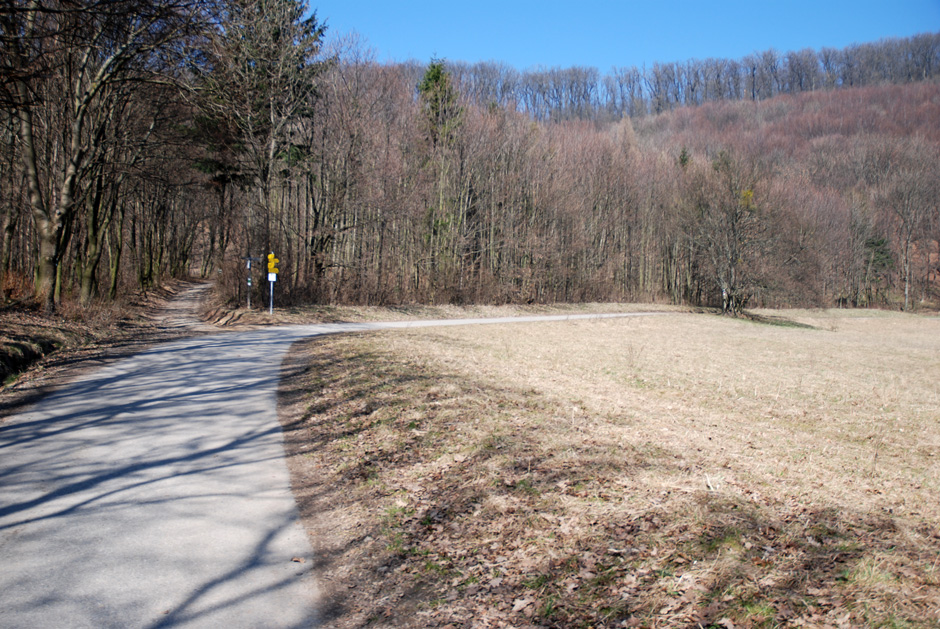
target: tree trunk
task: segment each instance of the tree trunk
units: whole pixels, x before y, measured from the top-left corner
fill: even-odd
[[[86,219],[86,241],[85,254],[80,273],[80,300],[82,304],[88,304],[97,292],[97,271],[103,251],[102,242],[102,235],[107,229],[113,211],[114,199],[106,216],[101,217],[101,208],[103,197],[103,182],[102,177],[99,173],[94,194],[90,201]],[[116,195],[116,190],[111,192]]]
[[[0,253],[0,288],[6,290],[5,282],[10,270],[12,257],[13,237],[16,228],[17,218],[13,208],[10,207],[4,217],[2,240],[2,253]]]
[[[110,300],[114,300],[117,296],[123,243],[123,228],[125,212],[125,207],[121,204],[117,216],[116,237],[112,238],[109,230],[108,236],[110,283],[108,296]]]
[[[22,146],[22,155],[29,196],[30,208],[33,215],[38,238],[38,256],[35,281],[35,297],[42,305],[45,314],[52,314],[55,309],[54,293],[57,264],[57,247],[62,226],[60,217],[51,214],[45,201],[42,197],[34,138],[32,112],[27,106],[18,111],[20,122],[20,135]],[[25,84],[18,84],[20,98],[27,102],[29,97]]]

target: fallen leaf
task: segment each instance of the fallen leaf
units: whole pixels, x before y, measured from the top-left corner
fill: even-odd
[[[524,609],[533,603],[535,599],[529,598],[523,598],[521,599],[515,599],[512,610],[515,614],[516,613]]]

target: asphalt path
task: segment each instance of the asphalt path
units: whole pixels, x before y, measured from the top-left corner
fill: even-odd
[[[633,313],[293,326],[216,334],[167,343],[89,374],[37,403],[31,409],[0,424],[0,628],[316,627],[316,578],[310,572],[314,552],[300,522],[291,491],[275,404],[281,360],[293,342],[316,335],[398,328],[632,317],[663,313]]]

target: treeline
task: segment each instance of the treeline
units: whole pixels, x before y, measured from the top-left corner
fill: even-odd
[[[885,305],[909,307],[936,298],[940,220],[938,212],[940,90],[936,84],[937,34],[817,53],[754,55],[754,64],[710,60],[615,72],[606,78],[580,68],[519,73],[495,64],[379,64],[356,42],[338,42],[324,50],[322,24],[294,0],[119,0],[87,10],[52,0],[11,3],[0,22],[3,52],[0,80],[0,196],[3,288],[7,295],[33,294],[50,311],[68,295],[87,303],[151,285],[166,275],[216,277],[221,293],[237,303],[252,289],[257,304],[268,286],[257,260],[248,276],[247,261],[273,251],[281,259],[277,303],[536,302],[598,300],[656,300],[721,306],[733,312],[747,305]]]
[[[292,268],[285,285],[298,298],[372,303],[431,302],[540,302],[598,300],[661,300],[738,309],[744,305],[912,305],[935,297],[940,219],[938,212],[940,89],[934,82],[776,97],[772,101],[712,103],[633,120],[536,122],[523,112],[497,107],[478,107],[461,100],[458,84],[442,67],[428,67],[416,95],[408,67],[358,63],[337,65],[322,77],[324,93],[314,114],[316,137],[309,145],[309,161],[299,161],[285,178],[285,208],[276,241],[284,243],[285,257],[307,267]]]
[[[843,49],[824,48],[819,51],[808,49],[781,53],[772,49],[736,60],[712,59],[654,64],[650,67],[614,67],[606,75],[591,67],[550,68],[519,71],[504,64],[488,62],[474,64],[452,63],[447,66],[473,103],[480,106],[492,104],[524,112],[539,120],[612,119],[658,114],[675,108],[729,100],[767,100],[783,94],[797,94],[814,91],[927,81],[940,76],[940,33],[927,33],[912,37],[853,45]]]

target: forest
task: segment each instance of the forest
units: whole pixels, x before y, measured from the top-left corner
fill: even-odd
[[[940,294],[940,32],[817,51],[759,51],[742,59],[696,59],[647,67],[514,69],[499,63],[464,64],[441,59],[381,64],[356,37],[333,38],[313,9],[295,0],[114,0],[107,3],[48,0],[4,0],[0,12],[0,274],[4,299],[32,300],[49,314],[65,299],[87,304],[120,298],[171,277],[211,277],[223,299],[242,304],[248,290],[266,302],[264,256],[273,251],[280,260],[276,291],[278,305],[321,303],[388,305],[408,303],[540,303],[594,301],[649,301],[715,307],[734,314],[747,307],[834,307],[937,308]]]

